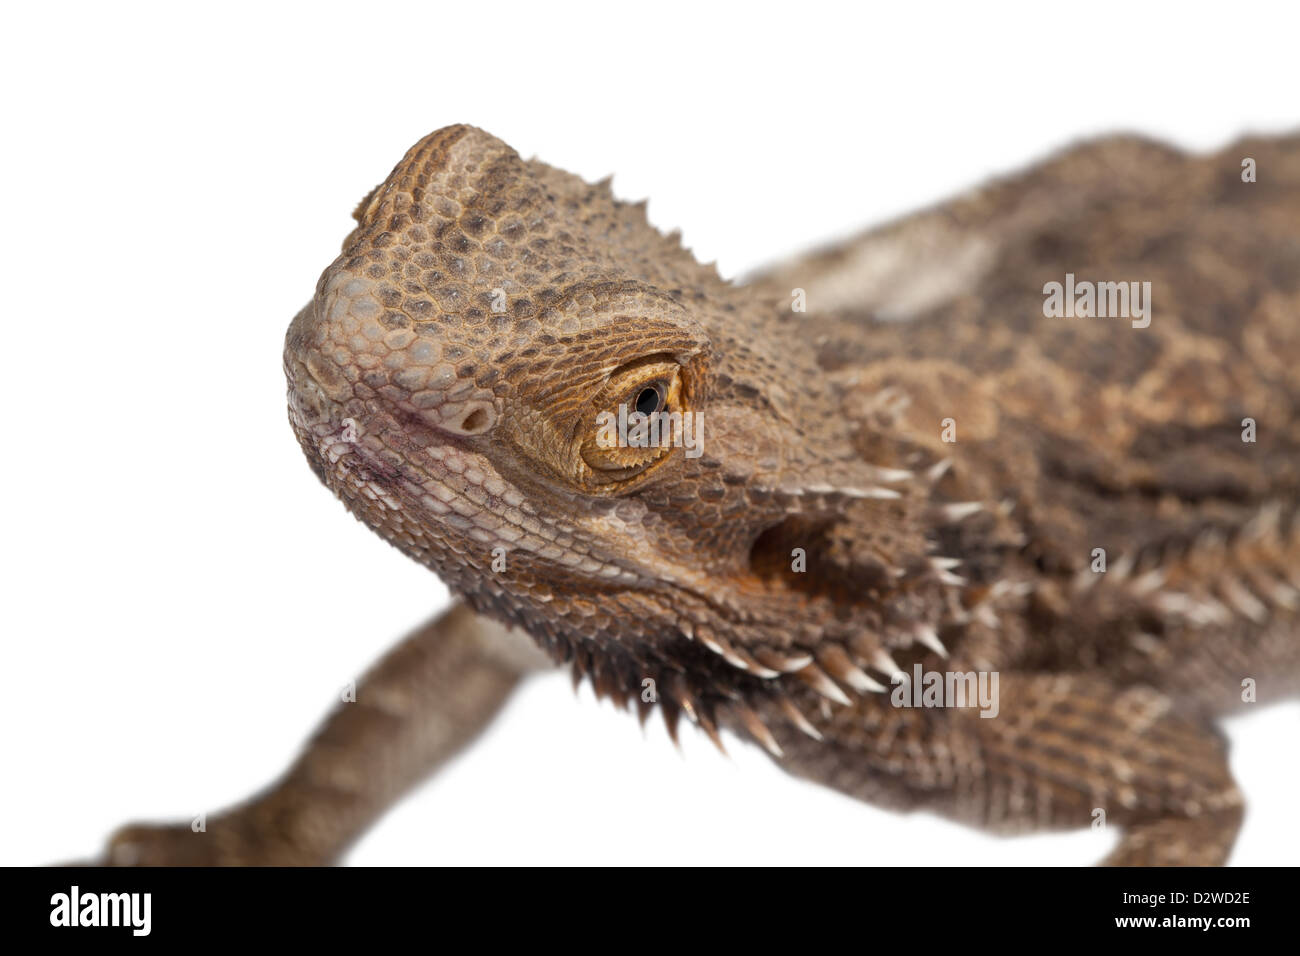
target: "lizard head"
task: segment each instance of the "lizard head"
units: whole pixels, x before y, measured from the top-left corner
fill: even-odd
[[[898,492],[881,487],[905,472],[862,465],[848,424],[836,413],[810,347],[790,326],[788,308],[728,282],[646,221],[644,205],[617,202],[608,188],[519,156],[501,141],[477,129],[456,125],[425,137],[357,208],[355,228],[288,331],[285,354],[291,423],[317,475],[371,528],[438,573],[477,610],[522,626],[553,652],[592,670],[620,670],[615,681],[638,686],[641,675],[694,654],[764,678],[809,660],[793,646],[816,616],[798,614],[804,600],[754,561],[756,541],[789,549],[777,527],[794,515],[801,534],[814,534],[847,505],[883,508],[877,519],[904,535]],[[659,418],[663,429],[637,431],[637,412]]]
[[[592,185],[542,164],[524,162],[504,143],[477,129],[457,125],[426,136],[359,206],[342,255],[322,274],[314,300],[293,320],[285,356],[292,422],[317,472],[377,530],[443,571],[448,559],[478,567],[495,546],[537,554],[532,531],[560,537],[550,518],[577,537],[558,558],[574,562],[573,579],[593,573],[612,578],[626,541],[606,542],[619,500],[680,468],[671,441],[632,446],[600,432],[607,414],[629,413],[691,412],[704,403],[711,340],[684,299],[704,299],[703,287],[721,280],[646,223],[643,209],[614,201],[606,184]]]

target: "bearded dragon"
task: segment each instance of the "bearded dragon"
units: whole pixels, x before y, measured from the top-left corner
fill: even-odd
[[[1244,812],[1214,721],[1251,700],[1270,703],[1300,692],[1300,137],[1246,140],[1203,158],[1129,136],[1092,141],[945,204],[734,283],[726,280],[609,189],[520,155],[489,133],[461,124],[424,137],[358,206],[351,235],[288,330],[284,355],[291,425],[314,472],[362,522],[447,581],[459,601],[383,658],[279,782],[195,832],[188,826],[129,826],[110,840],[108,863],[324,863],[334,860],[392,802],[475,736],[525,675],[555,663],[643,717],[657,710],[675,736],[681,715],[716,739],[725,730],[757,743],[789,772],[889,808],[929,810],[1000,832],[1091,826],[1100,811],[1122,834],[1107,864],[1223,864]],[[602,440],[600,424],[630,411],[698,416],[699,448],[690,455],[675,424],[658,443]],[[996,713],[918,691],[932,674],[995,677]],[[1045,306],[1052,283],[1095,284],[1094,304],[1061,316]],[[1126,283],[1149,283],[1145,323],[1100,306]]]

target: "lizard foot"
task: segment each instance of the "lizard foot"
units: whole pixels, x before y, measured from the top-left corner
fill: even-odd
[[[107,866],[270,866],[327,865],[330,861],[316,856],[286,840],[273,837],[246,812],[236,811],[206,822],[201,831],[188,824],[161,825],[133,824],[121,828],[110,837],[105,855],[97,864]]]
[[[1125,828],[1119,844],[1101,863],[1106,866],[1220,866],[1225,864],[1231,851],[1243,818],[1243,807],[1238,805],[1195,817],[1166,817],[1146,823],[1132,824]]]

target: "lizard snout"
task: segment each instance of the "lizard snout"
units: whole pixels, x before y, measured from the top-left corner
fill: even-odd
[[[323,399],[335,407],[335,418],[353,417],[359,420],[382,408],[405,420],[416,419],[440,432],[471,437],[489,432],[499,418],[495,394],[474,382],[475,363],[463,348],[450,348],[430,322],[416,330],[409,316],[386,306],[387,291],[380,284],[335,265],[327,274],[314,301],[293,320],[286,341],[286,365],[292,390],[297,392],[304,410]],[[301,370],[301,381],[295,382],[294,366]]]

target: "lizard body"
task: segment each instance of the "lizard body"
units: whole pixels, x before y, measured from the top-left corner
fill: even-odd
[[[519,634],[619,703],[661,713],[674,733],[681,714],[715,737],[724,728],[754,739],[792,772],[885,806],[930,809],[1000,831],[1088,826],[1097,807],[1125,829],[1110,863],[1223,863],[1243,812],[1213,720],[1240,705],[1245,678],[1270,702],[1300,693],[1300,138],[1246,141],[1202,159],[1129,137],[1092,142],[942,206],[731,284],[608,189],[519,155],[487,132],[455,125],[425,137],[356,209],[356,226],[286,336],[290,421],[314,471],[364,523],[443,577],[465,603],[403,644],[406,665],[382,663],[278,786],[217,822],[206,842],[169,828],[131,828],[114,839],[111,857],[122,861],[315,862],[332,859],[403,789],[473,736],[520,676],[540,665]],[[1151,283],[1149,326],[1118,318],[1045,316],[1044,284],[1065,277]],[[704,429],[698,457],[678,447],[606,447],[597,422],[620,405],[698,415]],[[1001,697],[993,720],[968,707],[898,707],[893,679],[922,672],[997,673]],[[1258,161],[1259,182],[1241,181],[1243,156]],[[1258,423],[1257,441],[1242,441],[1244,418]]]

